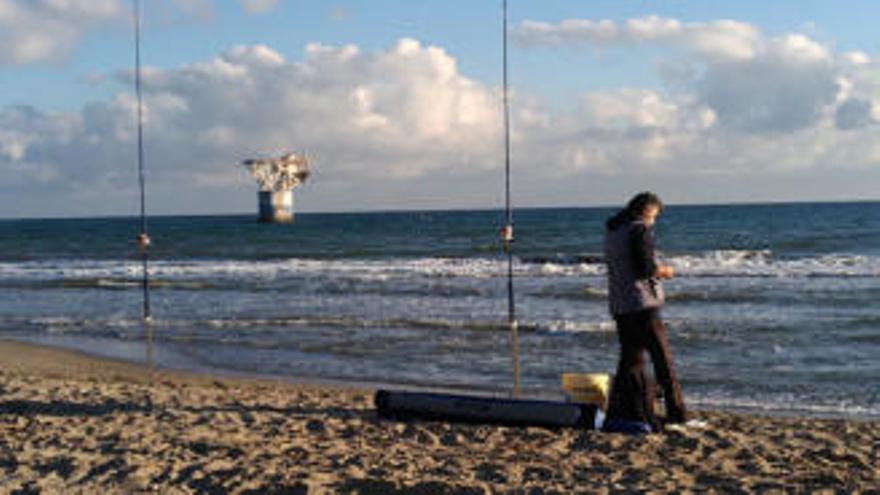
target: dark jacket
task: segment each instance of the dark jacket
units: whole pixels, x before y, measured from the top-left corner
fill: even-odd
[[[607,269],[609,296],[609,310],[614,316],[634,313],[648,309],[661,307],[664,302],[664,293],[661,280],[653,276],[657,272],[658,262],[655,250],[654,229],[646,225],[640,219],[617,223],[610,223],[605,236],[605,254]]]

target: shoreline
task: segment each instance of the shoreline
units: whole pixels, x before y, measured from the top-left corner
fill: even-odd
[[[508,389],[485,387],[472,387],[453,385],[432,385],[374,380],[359,381],[340,378],[309,376],[287,376],[203,366],[172,360],[165,363],[152,365],[154,369],[170,373],[210,376],[232,380],[257,381],[270,381],[294,385],[365,391],[372,392],[381,388],[391,390],[402,390],[488,396],[498,398],[509,398]],[[850,414],[839,412],[817,411],[818,407],[801,409],[754,406],[740,406],[724,404],[706,404],[698,400],[689,402],[690,409],[722,412],[769,418],[795,418],[841,420],[859,422],[873,422],[880,421],[880,416],[868,414]],[[3,335],[0,339],[0,345],[7,342],[70,353],[88,359],[105,360],[125,365],[147,369],[145,350],[143,359],[127,358],[111,352],[104,353],[86,350],[81,347],[30,339],[17,339]],[[545,400],[566,400],[562,390],[550,391],[543,389],[527,388],[523,390],[525,398]]]
[[[118,360],[91,357],[80,352],[0,340],[0,492],[16,491],[138,493],[261,493],[281,490],[296,493],[539,493],[702,490],[744,493],[780,493],[830,488],[865,493],[880,487],[880,421],[769,417],[714,411],[695,411],[696,418],[709,422],[709,429],[636,437],[570,429],[517,428],[426,422],[391,422],[377,418],[369,390],[260,378],[245,378],[156,368],[151,386],[148,367]]]
[[[127,359],[114,354],[89,351],[76,347],[1,336],[0,341],[0,348],[5,344],[19,344],[26,347],[69,354],[75,359],[80,359],[102,361],[132,368],[138,370],[146,376],[150,369],[156,372],[195,377],[212,377],[233,381],[256,382],[273,382],[295,386],[320,387],[372,393],[378,389],[399,390],[415,390],[429,392],[455,393],[476,395],[480,394],[495,397],[507,397],[508,392],[502,389],[469,387],[450,385],[424,385],[401,382],[379,381],[359,381],[340,378],[329,378],[313,376],[287,376],[192,365],[149,365],[145,360]],[[556,394],[537,391],[535,397],[553,400],[563,400],[562,392]]]

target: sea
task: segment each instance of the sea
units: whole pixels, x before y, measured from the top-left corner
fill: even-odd
[[[508,322],[507,260],[498,233],[505,220],[502,210],[299,214],[293,224],[258,224],[253,215],[153,217],[147,225],[153,242],[149,267],[152,324],[143,325],[142,266],[134,239],[141,228],[137,218],[41,219],[0,220],[0,338],[32,342],[171,368],[303,380],[454,390],[500,396],[510,393],[513,380],[512,340]],[[666,284],[668,299],[663,311],[686,400],[691,407],[764,413],[880,419],[880,202],[838,203],[693,206],[668,206],[658,222],[657,235],[662,258],[677,269],[677,277]],[[560,374],[567,372],[614,372],[619,349],[614,324],[607,311],[607,293],[602,251],[603,223],[615,210],[610,208],[545,208],[515,210],[513,282],[523,396],[561,397]]]

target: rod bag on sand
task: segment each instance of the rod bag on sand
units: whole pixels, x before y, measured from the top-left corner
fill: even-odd
[[[593,429],[597,409],[596,405],[534,400],[504,399],[445,394],[378,390],[374,396],[375,406],[380,417],[388,419],[401,420],[415,419],[513,426],[571,427]]]

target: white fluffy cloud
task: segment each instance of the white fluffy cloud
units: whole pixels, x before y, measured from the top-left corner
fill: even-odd
[[[337,174],[369,169],[397,175],[421,175],[427,168],[457,165],[479,154],[479,144],[497,135],[497,101],[491,90],[459,74],[454,58],[442,50],[405,38],[388,50],[365,55],[355,45],[336,47],[313,44],[306,47],[304,60],[290,63],[274,50],[262,45],[234,47],[213,60],[170,71],[147,71],[144,79],[151,109],[149,125],[161,128],[163,134],[201,148],[198,155],[215,157],[213,165],[229,163],[244,156],[301,147],[333,164]],[[459,150],[459,159],[446,161],[440,158],[452,150]]]

